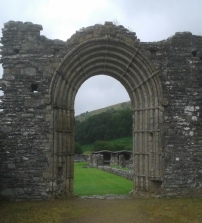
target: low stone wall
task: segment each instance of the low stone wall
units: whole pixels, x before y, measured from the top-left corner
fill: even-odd
[[[88,162],[88,166],[90,167],[94,167],[103,166],[104,164],[104,158],[102,154],[91,154],[89,157]]]
[[[74,154],[74,162],[87,162],[88,160],[89,155],[88,157],[88,155],[78,154]]]
[[[130,180],[133,180],[133,172],[130,170],[125,170],[114,168],[107,166],[98,166],[98,169],[103,170],[107,172],[112,173],[119,176],[123,177]]]

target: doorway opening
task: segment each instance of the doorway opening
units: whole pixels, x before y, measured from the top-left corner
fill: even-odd
[[[52,78],[50,89],[50,102],[52,107],[53,127],[53,154],[52,187],[52,191],[57,194],[72,194],[74,182],[74,127],[75,117],[74,104],[77,93],[83,83],[90,78],[100,74],[105,74],[118,80],[125,88],[131,100],[131,103],[133,120],[132,127],[134,171],[133,184],[133,189],[134,193],[139,192],[152,191],[154,187],[154,183],[160,185],[163,179],[162,158],[161,131],[161,124],[163,109],[162,101],[163,101],[162,89],[159,77],[159,72],[155,67],[141,51],[136,37],[124,42],[121,35],[108,35],[102,36],[103,30],[101,32],[96,32],[96,38],[91,38],[86,41],[85,38],[78,39],[78,44],[73,47],[66,55],[63,60],[59,65]],[[107,28],[106,33],[112,30]],[[57,167],[62,167],[60,172]],[[126,33],[126,39],[129,38]],[[100,33],[100,38],[97,34]]]
[[[118,194],[128,194],[132,189],[132,115],[130,99],[128,94],[122,84],[113,78],[105,75],[97,75],[84,82],[77,93],[75,101],[75,141],[74,164],[74,193],[80,195],[95,195]],[[128,153],[125,158],[123,154],[128,149]],[[131,179],[123,178],[131,174]],[[114,175],[107,173],[113,170]],[[77,151],[83,154],[76,154]],[[130,158],[127,156],[130,152]],[[124,176],[122,177],[118,176],[118,174]]]

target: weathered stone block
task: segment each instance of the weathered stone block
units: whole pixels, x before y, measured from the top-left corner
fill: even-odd
[[[32,68],[25,68],[21,70],[21,74],[24,75],[31,76],[35,76],[36,74],[36,69]]]

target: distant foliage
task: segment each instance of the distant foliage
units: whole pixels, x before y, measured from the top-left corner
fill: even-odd
[[[127,149],[124,145],[116,143],[112,143],[105,141],[96,141],[93,145],[92,149],[90,150],[93,151],[99,151],[103,150],[116,151],[126,150]]]
[[[81,147],[79,143],[74,143],[74,153],[77,154],[83,154],[82,148]]]
[[[131,136],[132,124],[132,112],[130,109],[114,110],[112,109],[105,112],[91,116],[89,118],[82,122],[77,120],[75,122],[75,141],[81,145],[88,144],[92,143],[96,141],[104,141],[119,138]]]

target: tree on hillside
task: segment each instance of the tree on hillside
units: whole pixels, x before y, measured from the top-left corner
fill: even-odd
[[[115,143],[111,143],[106,141],[97,141],[95,142],[94,143],[92,149],[92,151],[99,151],[103,150],[116,151],[125,150],[126,148],[125,149],[124,145],[119,144]]]
[[[112,109],[105,112],[91,116],[87,119],[83,121],[75,121],[75,141],[81,145],[88,144],[92,143],[96,141],[108,140],[122,137],[126,137],[131,136],[132,122],[132,112],[130,109],[114,110],[113,111]]]
[[[76,143],[74,143],[74,153],[77,154],[83,154],[82,148],[81,148],[80,144]]]

